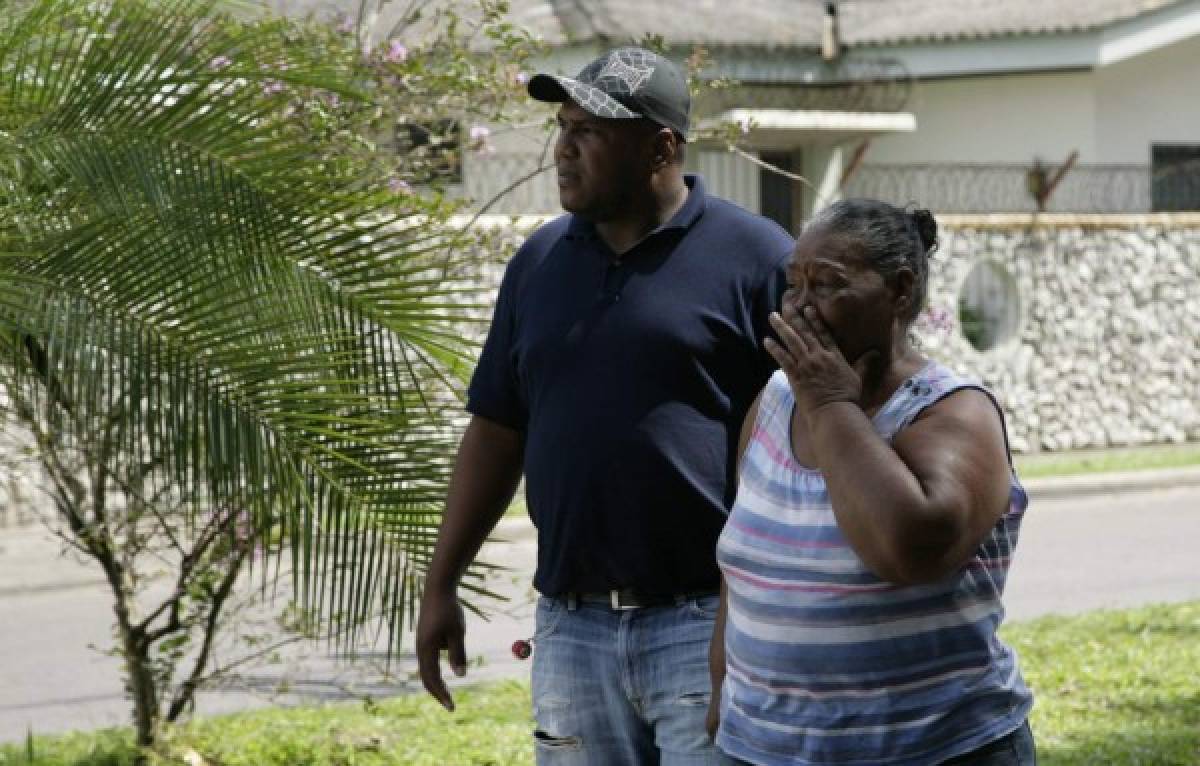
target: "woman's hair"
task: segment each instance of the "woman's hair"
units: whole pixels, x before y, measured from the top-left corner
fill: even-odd
[[[928,210],[918,208],[910,210],[872,199],[846,199],[834,203],[823,210],[807,225],[805,229],[821,229],[825,232],[861,243],[865,259],[883,278],[890,280],[903,268],[908,268],[914,275],[913,302],[906,320],[912,322],[920,312],[925,302],[929,271],[928,260],[938,244],[938,226],[933,216]]]

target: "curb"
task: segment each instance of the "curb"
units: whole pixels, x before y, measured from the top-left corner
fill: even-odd
[[[1032,502],[1084,496],[1108,495],[1200,486],[1200,466],[1029,479],[1022,482]],[[105,584],[102,576],[79,571],[71,573],[59,572],[60,580],[44,570],[40,577],[22,582],[15,572],[0,572],[0,598],[39,594]],[[526,514],[502,517],[489,539],[488,543],[526,543],[536,540],[536,530]],[[0,532],[0,547],[4,543],[16,547],[46,547],[48,555],[53,543],[43,537],[44,531],[10,531],[6,535]],[[54,559],[25,555],[16,566],[53,566]]]
[[[1200,465],[1167,469],[1152,469],[1038,478],[1021,481],[1032,502],[1073,497],[1082,497],[1140,492],[1188,487],[1200,487]],[[494,542],[513,542],[536,539],[536,531],[527,515],[523,515],[502,517],[490,540]]]
[[[1150,469],[1027,479],[1020,481],[1032,500],[1056,499],[1060,498],[1138,492],[1185,487],[1200,487],[1200,465],[1167,469]],[[502,517],[493,534],[492,541],[511,542],[536,538],[536,530],[526,515]]]
[[[72,560],[60,540],[43,525],[0,529],[0,598],[16,597],[51,593],[108,584],[104,575],[91,560]]]
[[[1150,469],[1144,470],[1029,479],[1021,482],[1032,500],[1038,500],[1156,490],[1200,486],[1200,466],[1166,469]]]
[[[83,578],[41,583],[0,587],[0,598],[17,597],[52,593],[81,588],[85,588],[106,585],[107,581],[101,577]]]

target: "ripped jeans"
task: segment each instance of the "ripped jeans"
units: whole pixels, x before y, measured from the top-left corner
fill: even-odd
[[[674,605],[618,611],[601,604],[584,603],[571,610],[563,599],[538,599],[532,686],[534,711],[536,763],[540,766],[721,766],[734,762],[715,748],[704,729],[710,690],[708,651],[718,599],[714,594],[686,600]]]

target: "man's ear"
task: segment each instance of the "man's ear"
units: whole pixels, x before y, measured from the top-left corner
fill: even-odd
[[[678,138],[671,129],[663,127],[656,132],[653,143],[653,156],[652,160],[654,170],[659,170],[677,161],[678,147]]]

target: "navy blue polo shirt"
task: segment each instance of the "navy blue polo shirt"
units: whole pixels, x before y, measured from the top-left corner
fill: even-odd
[[[467,394],[470,413],[523,432],[527,504],[538,533],[538,562],[534,585],[544,595],[627,587],[667,594],[715,588],[719,582],[714,546],[736,491],[734,476],[738,436],[744,415],[775,366],[761,344],[785,286],[784,267],[794,242],[782,228],[727,201],[707,196],[700,178],[688,175],[689,197],[677,214],[618,259],[589,222],[568,214],[536,230],[509,263],[500,289],[491,328]]]

